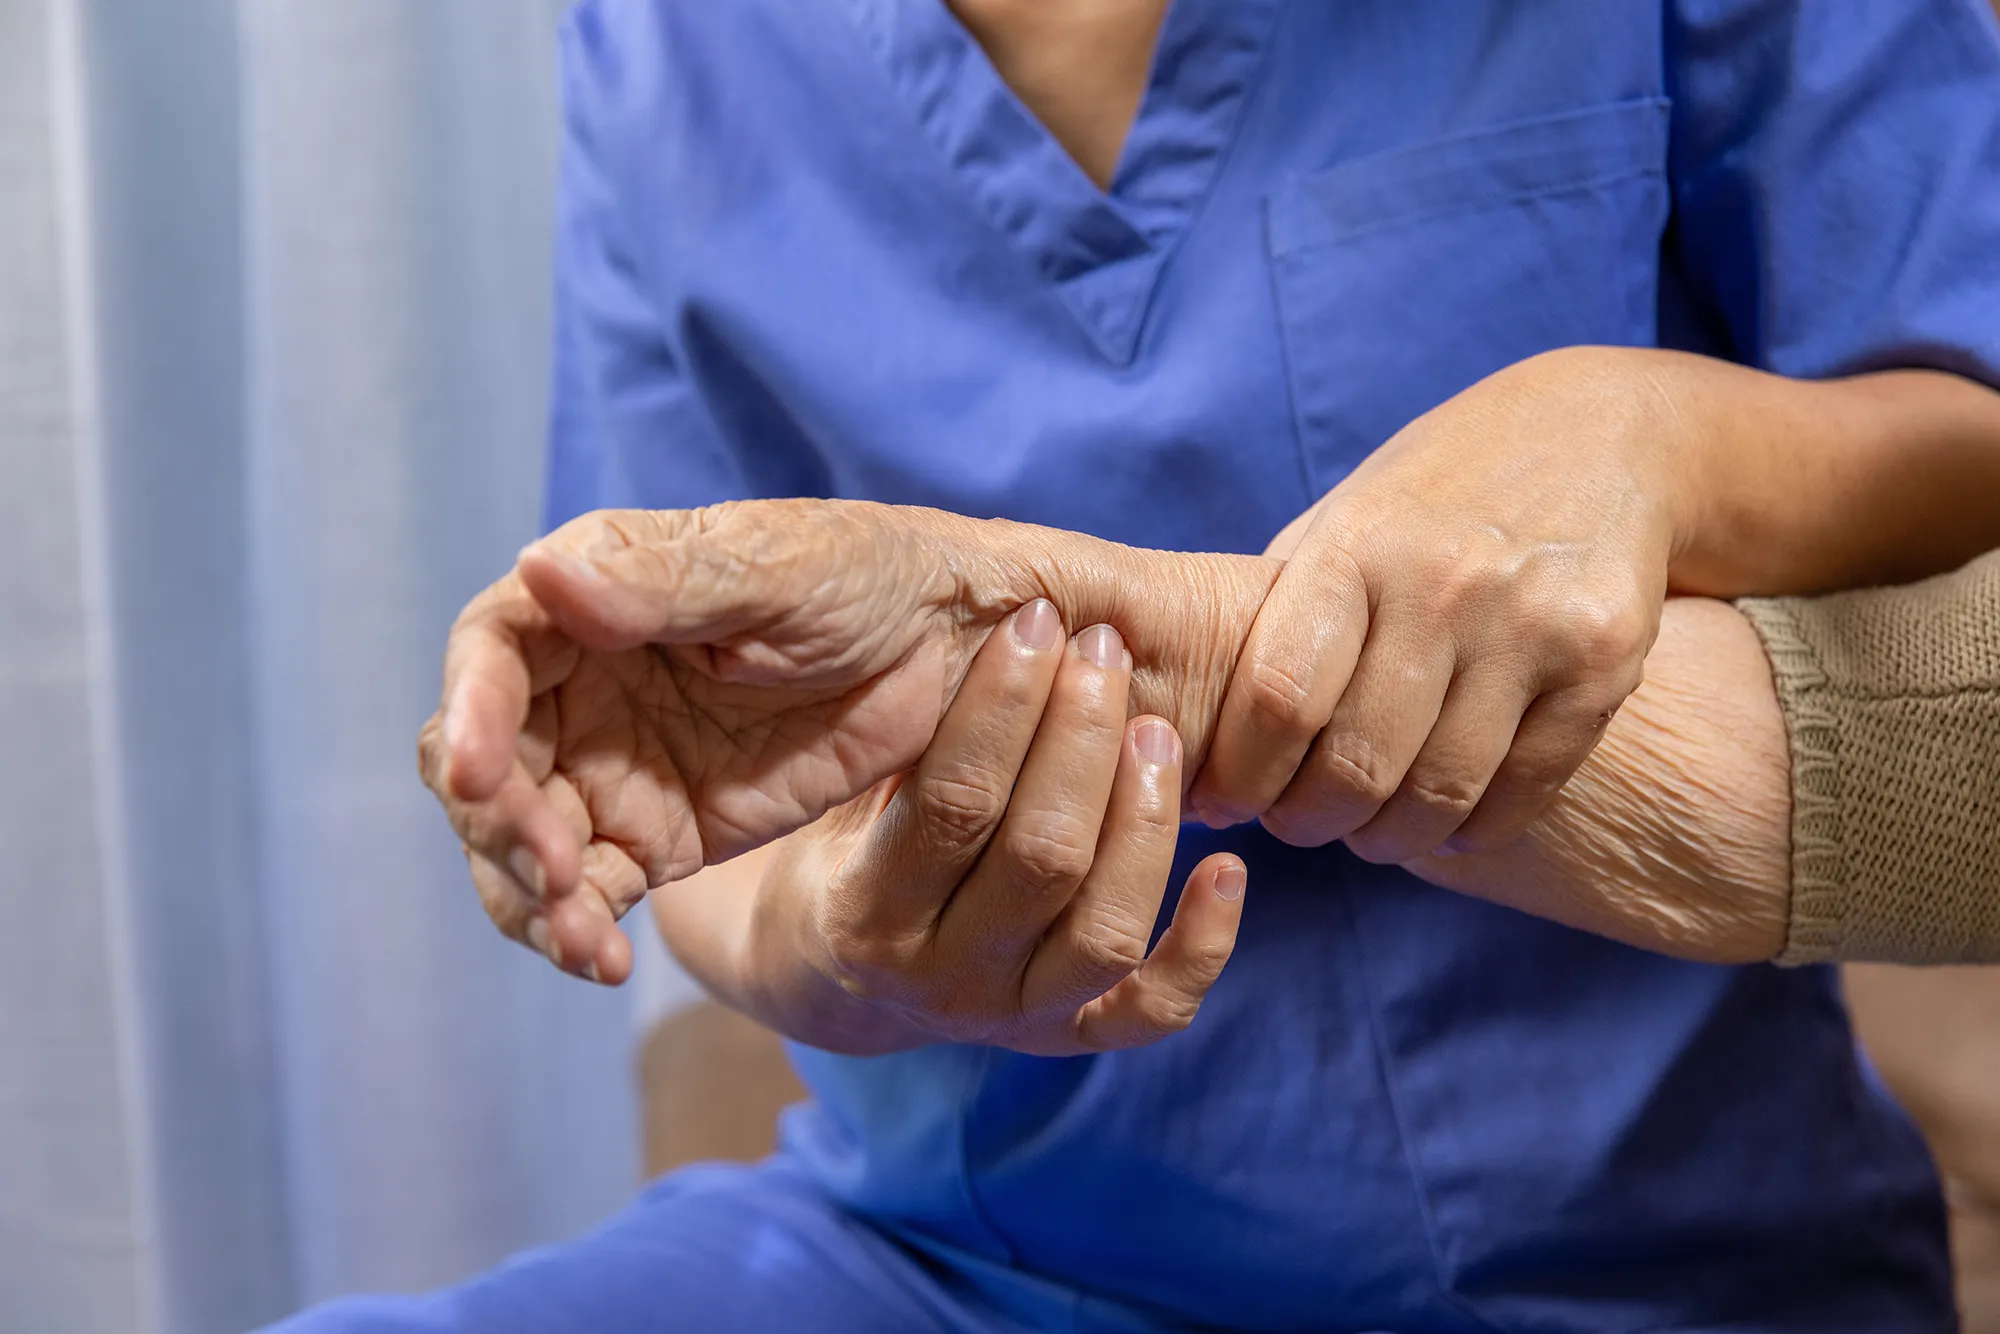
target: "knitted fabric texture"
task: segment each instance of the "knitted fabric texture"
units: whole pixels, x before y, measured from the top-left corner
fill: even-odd
[[[1746,599],[1737,605],[1758,630],[1771,663],[1788,736],[1793,789],[1790,923],[1781,965],[1850,960],[1924,963],[2000,961],[2000,551],[1951,574],[1903,588],[1868,590],[1815,599]]]

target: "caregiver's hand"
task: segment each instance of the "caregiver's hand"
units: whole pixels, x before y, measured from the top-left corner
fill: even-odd
[[[774,500],[685,512],[604,512],[580,519],[524,552],[516,570],[475,599],[457,621],[447,648],[443,702],[419,742],[420,768],[466,846],[487,910],[501,928],[574,972],[615,984],[629,972],[629,945],[613,923],[648,891],[801,828],[918,761],[979,646],[1007,614],[1045,595],[1069,625],[1116,624],[1133,656],[1132,691],[1139,709],[1167,717],[1197,757],[1243,636],[1277,569],[1254,558],[1147,553],[1056,530],[864,503]]]
[[[1790,905],[1791,776],[1785,724],[1763,646],[1746,618],[1726,603],[1692,597],[1669,600],[1643,682],[1572,780],[1519,840],[1492,853],[1420,856],[1406,868],[1436,884],[1654,951],[1708,963],[1769,961],[1785,947]]]
[[[1233,949],[1246,875],[1240,860],[1220,853],[1196,868],[1161,943],[1147,954],[1177,843],[1181,778],[1180,740],[1166,720],[1147,715],[1127,721],[1130,661],[1115,630],[1095,625],[1066,643],[1055,608],[1037,599],[988,638],[918,765],[751,858],[762,869],[743,877],[732,862],[656,894],[654,913],[671,948],[712,993],[794,1040],[853,1054],[873,1054],[943,1041],[995,1045],[1035,1054],[1061,1055],[1142,1045],[1186,1028]]]
[[[1314,846],[1340,838],[1367,860],[1397,864],[1441,847],[1483,851],[1512,842],[1569,778],[1635,686],[1656,633],[1682,523],[1686,436],[1672,402],[1653,386],[1647,361],[1618,349],[1571,349],[1526,360],[1481,382],[1407,426],[1281,535],[1268,552],[1289,562],[1255,621],[1190,799],[1195,810],[1216,825],[1256,818],[1284,842]]]

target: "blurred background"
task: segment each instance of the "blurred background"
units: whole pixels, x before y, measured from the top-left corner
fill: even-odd
[[[0,0],[0,910],[0,1329],[28,1334],[197,1334],[244,1329],[337,1292],[452,1282],[522,1247],[580,1231],[624,1203],[644,1175],[695,1157],[760,1155],[794,1086],[771,1037],[694,996],[643,928],[637,984],[610,994],[568,980],[492,933],[465,878],[456,843],[414,776],[414,736],[435,703],[439,651],[451,616],[537,532],[547,355],[556,0]],[[1952,1181],[1970,1329],[2000,1329],[2000,987],[1993,973],[1866,971],[1851,980],[1870,1048],[1930,1134]]]
[[[599,1220],[629,1198],[641,1167],[631,1072],[633,998],[577,985],[494,936],[467,884],[456,843],[414,779],[414,735],[436,702],[439,651],[449,618],[538,531],[554,147],[553,0],[0,0],[0,768],[0,1329],[25,1334],[240,1330],[337,1291],[438,1284]]]

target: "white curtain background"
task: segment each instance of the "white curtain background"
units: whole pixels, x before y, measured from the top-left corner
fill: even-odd
[[[519,1248],[586,1228],[632,1194],[637,1156],[630,1081],[631,999],[571,982],[497,938],[482,918],[451,835],[414,777],[414,734],[435,703],[439,651],[450,616],[536,532],[545,403],[550,193],[557,139],[552,39],[558,0],[0,0],[0,948],[0,1329],[28,1334],[236,1331],[337,1292],[448,1283]]]

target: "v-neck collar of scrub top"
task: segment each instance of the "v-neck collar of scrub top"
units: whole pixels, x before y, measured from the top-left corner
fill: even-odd
[[[977,41],[941,0],[851,0],[890,81],[991,224],[1017,247],[1055,288],[1106,358],[1121,366],[1132,362],[1153,292],[1176,244],[1198,212],[1233,141],[1250,88],[1258,75],[1280,0],[1173,0],[1163,22],[1148,83],[1108,192],[1098,187],[1006,84]]]

